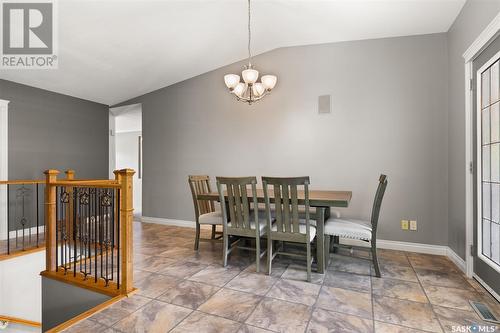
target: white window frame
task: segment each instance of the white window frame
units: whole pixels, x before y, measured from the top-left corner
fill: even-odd
[[[500,12],[482,32],[470,46],[463,55],[465,63],[465,118],[466,140],[465,158],[466,164],[464,167],[466,183],[466,255],[466,275],[470,278],[474,277],[473,266],[473,258],[471,250],[473,245],[473,234],[474,222],[473,209],[474,205],[473,190],[477,180],[474,178],[470,168],[473,161],[473,141],[474,137],[473,122],[473,112],[474,108],[473,101],[473,92],[471,88],[471,83],[475,73],[473,73],[473,61],[494,39],[500,33]],[[478,190],[478,198],[481,195]]]
[[[9,101],[7,100],[0,99],[0,180],[8,180],[8,107]],[[7,221],[7,189],[5,185],[0,188],[0,221]],[[7,239],[7,223],[0,223],[0,239]]]
[[[477,257],[488,264],[493,269],[500,273],[500,265],[483,255],[482,246],[482,222],[483,218],[482,209],[483,202],[482,201],[482,168],[478,167],[476,181],[476,185],[478,189],[477,194],[477,219],[478,223],[477,228]],[[492,58],[476,71],[476,110],[481,110],[481,102],[482,82],[481,73],[495,63],[500,58],[500,52],[498,52]],[[476,123],[476,156],[477,162],[482,164],[482,140],[481,121],[479,114]]]

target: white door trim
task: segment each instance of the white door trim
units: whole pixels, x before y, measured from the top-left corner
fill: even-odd
[[[8,107],[9,101],[0,99],[0,180],[8,180]],[[6,226],[8,224],[4,222],[7,221],[7,189],[5,185],[0,188],[0,239],[6,239],[7,233]]]
[[[465,52],[463,56],[465,63],[465,117],[466,139],[465,145],[466,147],[466,163],[465,168],[466,190],[466,255],[466,273],[468,277],[473,278],[473,258],[471,254],[471,247],[473,244],[473,225],[474,221],[473,210],[473,191],[475,180],[470,168],[474,159],[473,152],[473,113],[474,108],[473,103],[473,91],[471,85],[472,80],[474,76],[473,69],[473,59],[493,41],[500,31],[500,12],[481,33]]]

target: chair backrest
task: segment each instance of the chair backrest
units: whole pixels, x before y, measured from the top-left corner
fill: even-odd
[[[225,204],[221,204],[221,206],[223,217],[224,228],[228,228],[228,222],[230,222],[230,229],[234,230],[236,229],[249,231],[250,230],[259,230],[258,208],[257,201],[257,194],[256,185],[257,181],[256,177],[217,177],[217,186],[221,203],[227,202]],[[251,217],[254,220],[252,225]],[[253,209],[253,214],[250,213]]]
[[[188,175],[188,181],[192,196],[195,211],[196,219],[201,215],[215,211],[215,206],[213,201],[207,200],[198,200],[197,195],[211,192],[210,183],[210,177],[207,175]]]
[[[388,181],[387,180],[387,176],[383,174],[381,174],[379,178],[379,183],[375,196],[372,211],[371,220],[372,228],[372,232],[375,232],[377,228],[382,200],[387,186]]]
[[[275,208],[276,232],[283,233],[300,233],[299,210],[299,206],[303,206],[305,210],[306,235],[309,236],[309,193],[308,188],[310,181],[309,177],[277,178],[279,177],[262,177],[268,224],[271,224],[271,210],[270,205],[272,200],[274,199]],[[301,197],[301,204],[299,205],[299,187],[303,187],[303,200]],[[273,187],[272,190],[268,188],[270,184]]]

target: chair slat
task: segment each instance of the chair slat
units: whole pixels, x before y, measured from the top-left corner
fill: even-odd
[[[285,232],[289,233],[293,231],[291,229],[290,210],[290,205],[289,194],[288,185],[282,185],[282,190],[283,210],[283,216]]]
[[[297,185],[292,185],[290,186],[291,192],[291,200],[292,214],[293,232],[299,232],[299,224],[298,203]]]
[[[234,203],[235,207],[236,215],[236,227],[240,228],[244,228],[243,216],[242,212],[241,197],[240,188],[238,184],[233,184]]]
[[[243,224],[244,228],[249,229],[250,229],[250,223],[249,212],[250,214],[249,201],[247,195],[247,186],[241,183],[240,188],[240,192],[242,196],[241,202],[242,201]]]
[[[274,189],[275,210],[276,221],[277,231],[279,232],[283,232],[283,228],[282,207],[282,203],[280,186],[278,185],[273,185]]]
[[[234,199],[234,195],[233,191],[232,186],[231,184],[226,184],[227,188],[227,195],[230,220],[232,224],[235,227],[237,227],[238,223],[237,218],[235,213],[235,209],[234,204],[235,206]]]

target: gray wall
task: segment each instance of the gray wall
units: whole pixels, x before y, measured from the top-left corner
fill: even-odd
[[[42,277],[42,331],[44,332],[104,302],[111,298],[108,296],[66,283],[58,281],[48,278]]]
[[[465,258],[465,180],[465,172],[468,163],[465,159],[465,78],[463,54],[466,50],[490,22],[500,12],[500,0],[468,0],[447,34],[448,44],[448,70],[449,74],[448,81],[449,88],[448,101],[449,105],[448,118],[448,144],[448,181],[449,185],[448,196],[448,210],[449,222],[448,233],[449,245],[460,257]]]
[[[385,239],[447,245],[448,196],[447,117],[447,47],[445,34],[429,35],[349,42],[279,49],[256,57],[253,62],[262,73],[276,73],[279,80],[275,91],[259,103],[250,106],[237,102],[227,92],[223,83],[223,74],[241,71],[243,63],[234,64],[156,91],[120,104],[142,103],[144,143],[143,216],[189,220],[195,219],[187,183],[187,174],[203,174],[231,176],[245,175],[311,176],[312,188],[353,190],[352,206],[344,211],[344,215],[368,218],[379,174],[383,172],[389,176],[389,184],[381,215],[380,238]],[[317,97],[323,94],[332,94],[333,114],[317,115]],[[403,218],[418,219],[418,232],[401,231],[399,221]]]
[[[0,80],[0,99],[10,100],[9,107],[9,179],[39,179],[43,177],[43,171],[50,168],[62,171],[69,168],[75,169],[79,178],[108,178],[108,106],[4,80]]]

